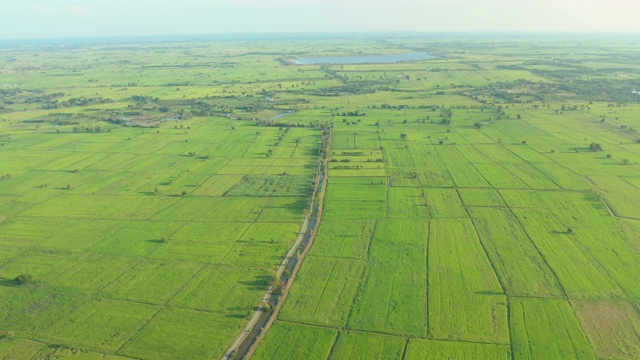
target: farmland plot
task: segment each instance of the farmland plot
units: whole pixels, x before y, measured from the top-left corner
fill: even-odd
[[[598,191],[604,198],[607,203],[618,216],[631,218],[640,219],[640,212],[637,205],[640,204],[640,190],[622,179],[618,177],[589,177],[590,182],[594,184],[594,190]]]
[[[38,342],[29,340],[21,339],[4,339],[0,341],[0,351],[6,359],[25,360],[29,360],[33,358],[38,352],[46,346],[45,344]]]
[[[352,315],[348,327],[353,329],[376,330],[397,334],[405,334],[423,337],[426,333],[426,303],[427,299],[426,272],[426,254],[427,230],[424,223],[404,221],[400,223],[396,222],[389,222],[377,225],[372,244],[370,261],[358,293]]]
[[[579,300],[571,302],[573,306],[585,332],[590,341],[593,345],[595,355],[600,358],[609,358],[630,359],[637,358],[640,354],[640,347],[638,341],[640,338],[640,318],[631,304],[625,302],[615,301],[589,301]]]
[[[353,279],[359,279],[363,270],[363,263],[355,260],[338,259],[334,260],[312,256],[303,263],[305,271],[298,277],[280,317],[281,319],[289,321],[328,326],[341,327],[345,325],[347,320],[356,290],[357,282]]]
[[[591,254],[583,249],[571,239],[571,234],[566,234],[564,229],[556,221],[552,214],[547,210],[531,209],[527,210],[517,209],[515,212],[527,233],[546,260],[557,276],[560,283],[568,296],[575,298],[621,297],[622,291],[617,284],[600,264],[596,262]]]
[[[569,227],[590,227],[605,228],[615,226],[615,221],[609,214],[605,206],[590,192],[538,192],[538,196],[546,203],[548,207],[561,223]]]
[[[333,221],[323,220],[318,232],[317,240],[309,253],[313,255],[341,258],[345,258],[366,259],[375,225],[375,221],[371,220],[359,220]]]
[[[123,44],[113,47],[61,46],[58,52],[32,46],[0,46],[0,347],[0,358],[155,359],[220,359],[244,326],[273,280],[274,270],[297,237],[308,206],[318,158],[328,161],[328,187],[319,231],[275,321],[255,354],[254,359],[593,359],[639,358],[640,250],[638,111],[635,83],[639,67],[628,60],[638,47],[622,39],[438,39],[398,37],[384,41],[361,39],[290,40]],[[430,49],[439,59],[388,64],[298,65],[283,60],[302,53],[332,56],[374,53],[395,55],[409,49]],[[332,133],[332,148],[326,155],[320,147],[322,136]],[[32,280],[20,286],[15,276],[27,274]]]
[[[449,172],[452,179],[455,184],[457,188],[489,188],[490,186],[483,176],[478,172],[474,166],[469,163],[463,163],[453,164],[445,163],[446,167]]]
[[[316,360],[326,359],[329,355],[333,344],[337,335],[337,331],[331,329],[293,324],[285,322],[278,322],[270,331],[265,339],[264,346],[261,346],[255,354],[254,359],[268,359],[272,360],[281,359],[311,359]]]
[[[430,222],[429,245],[429,290],[431,294],[429,304],[429,334],[434,339],[488,342],[508,344],[509,340],[508,332],[506,300],[495,273],[481,245],[471,222],[466,220],[434,220]]]
[[[462,342],[440,341],[417,339],[412,339],[409,344],[405,358],[411,360],[446,359],[485,359],[506,360],[511,359],[511,354],[509,346],[505,345]]]
[[[481,208],[472,208],[470,212],[480,238],[494,267],[508,295],[525,295],[549,297],[561,296],[562,292],[552,271],[546,263],[544,259],[510,212],[501,209]]]
[[[402,358],[405,345],[405,338],[378,334],[349,331],[342,331],[339,335],[334,348],[329,359],[358,359],[362,360],[373,359],[397,359]]]
[[[568,302],[561,300],[533,299],[510,299],[511,315],[512,339],[515,357],[526,359],[536,359],[542,356],[557,359],[592,359],[596,358],[583,331]]]

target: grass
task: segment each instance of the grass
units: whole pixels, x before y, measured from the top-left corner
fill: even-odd
[[[476,234],[470,220],[443,219],[430,221],[429,252],[429,307],[429,336],[434,339],[485,342],[509,344],[506,298],[496,276]]]
[[[318,131],[296,128],[295,136],[305,138],[304,144],[294,152],[258,159],[248,150],[252,145],[266,142],[256,135],[256,128],[242,122],[234,132],[228,119],[196,118],[163,127],[157,131],[102,125],[112,131],[98,134],[73,133],[70,126],[61,126],[61,132],[23,129],[0,149],[0,162],[11,177],[0,184],[0,248],[0,276],[7,287],[3,294],[2,331],[11,331],[46,348],[37,356],[117,358],[121,355],[142,358],[208,358],[221,356],[255,307],[266,289],[266,278],[298,234],[306,206],[315,160],[310,150],[317,146]],[[22,273],[31,275],[34,283],[15,287],[12,278]],[[262,181],[242,188],[238,184],[253,176]],[[2,356],[15,354],[14,345],[2,350]],[[203,330],[210,328],[218,334],[212,337]],[[175,343],[175,331],[185,338]],[[252,175],[257,168],[269,174]],[[3,124],[2,133],[14,125]],[[165,346],[155,346],[162,337]]]
[[[527,234],[509,211],[501,209],[483,208],[473,208],[470,212],[479,237],[496,272],[508,295],[553,297],[562,295],[562,291],[552,270],[530,240]]]
[[[375,221],[369,220],[356,221],[358,220],[337,221],[323,220],[317,234],[317,240],[311,250],[310,254],[321,256],[347,258],[362,259],[366,259],[374,229]]]
[[[229,314],[229,316],[244,317],[256,307],[254,298],[261,295],[270,285],[268,272],[259,268],[246,269],[238,267],[215,265],[205,267],[191,278],[170,301],[171,305],[180,308],[184,308]]]
[[[417,360],[437,358],[446,359],[505,359],[511,359],[511,353],[509,347],[505,345],[459,342],[426,340],[420,339],[412,339],[409,344],[405,358],[412,360]]]
[[[337,336],[337,331],[325,328],[307,326],[283,322],[278,322],[269,332],[264,343],[265,345],[260,347],[253,358],[258,359],[280,359],[287,358],[291,359],[296,358],[303,359],[326,359],[331,350],[331,347]]]
[[[349,331],[345,331],[340,333],[334,347],[329,359],[359,359],[363,360],[368,359],[395,359],[402,358],[405,345],[405,339],[386,335],[367,333]]]
[[[353,308],[353,312],[348,325],[350,329],[373,330],[395,334],[424,336],[426,332],[426,312],[427,292],[425,268],[426,258],[427,226],[422,222],[392,222],[378,223],[372,242],[369,263]]]
[[[186,262],[167,261],[157,260],[144,260],[131,269],[131,271],[118,278],[101,291],[104,297],[141,302],[161,305],[168,301],[183,285],[187,281],[201,268],[198,265]],[[165,272],[160,270],[166,267]]]
[[[640,353],[640,348],[638,345],[638,341],[640,326],[640,319],[637,313],[631,304],[625,302],[609,301],[589,301],[577,300],[572,302],[572,306],[575,310],[578,318],[582,326],[594,349],[595,355],[600,358],[611,357],[609,358],[630,359],[638,357]]]
[[[611,296],[616,297],[622,294],[618,284],[614,280],[598,263],[594,262],[591,254],[583,249],[573,240],[571,235],[565,233],[565,228],[561,227],[548,210],[531,209],[526,211],[516,210],[519,218],[522,222],[533,242],[554,272],[567,295],[573,298],[594,298]]]
[[[294,288],[282,311],[281,318],[288,321],[327,326],[341,327],[346,324],[355,294],[357,283],[351,280],[361,277],[364,267],[362,261],[341,259],[330,260],[322,257],[311,256],[305,261],[304,266],[305,271],[296,280]]]
[[[109,300],[99,300],[85,302],[69,316],[60,320],[51,326],[48,331],[48,336],[53,339],[60,339],[73,338],[74,342],[69,345],[80,347],[108,353],[114,353],[148,321],[159,310],[156,306]],[[93,328],[97,331],[87,332],[86,328]]]
[[[160,359],[206,359],[214,357],[221,357],[226,349],[229,338],[239,331],[244,322],[243,318],[229,317],[223,314],[181,309],[165,309],[159,313],[127,343],[118,351],[119,355]],[[209,332],[212,323],[218,330],[214,333]],[[167,332],[166,329],[173,329]]]
[[[640,199],[637,194],[637,188],[622,178],[616,177],[590,177],[589,181],[593,182],[595,190],[603,197],[607,204],[616,215],[622,217],[640,219],[640,213],[638,210],[636,205]]]
[[[0,350],[4,357],[8,359],[24,360],[28,360],[33,358],[46,344],[25,339],[12,339],[4,338],[0,340]]]
[[[560,359],[596,359],[595,355],[581,327],[570,306],[566,301],[560,300],[526,299],[527,300],[514,299],[510,300],[513,352],[518,358],[529,359],[535,359],[541,356]]]
[[[255,355],[257,359],[308,358],[590,359],[638,358],[638,322],[640,159],[638,105],[631,58],[638,48],[623,38],[460,38],[434,39],[398,37],[384,42],[358,39],[123,44],[48,48],[13,45],[0,48],[0,304],[0,358],[155,359],[220,358],[242,329],[267,288],[270,277],[298,235],[308,205],[323,134],[315,125],[332,123],[332,144],[328,155],[328,189],[319,231],[279,316]],[[301,55],[339,55],[406,52],[407,48],[438,53],[439,59],[390,64],[285,65],[277,59]],[[151,128],[122,126],[118,120],[142,116],[172,118]],[[20,286],[12,279],[23,273],[33,281]],[[274,126],[264,126],[267,120],[284,113]],[[598,143],[603,151],[591,151],[590,143]]]

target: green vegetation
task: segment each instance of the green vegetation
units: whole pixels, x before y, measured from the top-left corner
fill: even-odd
[[[241,332],[275,278],[275,271],[300,232],[312,195],[319,159],[327,159],[328,184],[319,231],[281,308],[272,303],[263,309],[277,316],[258,347],[254,359],[634,359],[640,357],[640,148],[638,137],[640,104],[637,45],[626,38],[396,38],[383,42],[366,39],[165,43],[1,45],[0,55],[0,358],[220,359]],[[339,64],[297,65],[288,60],[299,56],[410,52],[432,52],[436,59],[388,64]],[[320,147],[329,127],[333,129],[330,151]]]
[[[331,65],[331,74],[346,83],[379,81],[380,87],[365,94],[344,89],[340,97],[318,98],[305,115],[331,116],[334,128],[328,187],[322,226],[274,327],[295,323],[304,333],[329,328],[339,333],[328,358],[451,359],[544,359],[636,358],[640,344],[637,328],[640,249],[637,204],[640,200],[640,148],[636,146],[640,96],[627,87],[640,80],[629,57],[633,47],[616,42],[617,56],[605,53],[582,41],[547,40],[537,44],[529,40],[453,41],[441,43],[414,39],[394,42],[429,49],[445,58],[411,63]],[[257,351],[262,354],[275,354],[273,338],[268,335]],[[346,113],[366,113],[356,119]],[[395,85],[382,83],[395,78]]]
[[[0,332],[13,334],[0,339],[0,358],[47,358],[52,357],[176,359],[220,358],[245,325],[270,283],[269,279],[300,230],[310,196],[321,134],[319,129],[257,126],[248,115],[263,110],[253,109],[238,117],[229,115],[242,103],[225,97],[226,87],[217,79],[188,86],[171,84],[190,82],[185,77],[208,79],[214,73],[199,66],[190,75],[174,73],[191,57],[180,54],[189,44],[172,44],[167,52],[155,52],[164,45],[142,45],[140,58],[134,43],[120,49],[104,48],[68,53],[38,47],[0,48],[0,232]],[[211,55],[212,69],[228,69],[220,64],[227,55],[203,46],[198,52]],[[244,71],[232,71],[230,82],[243,76]],[[204,115],[202,106],[216,108]],[[251,67],[255,58],[242,65]],[[208,96],[211,103],[199,103]]]
[[[254,359],[326,359],[330,352],[332,345],[336,338],[337,332],[334,330],[318,327],[306,327],[299,325],[283,322],[278,322],[269,332],[266,337],[265,346],[261,346],[255,354]]]

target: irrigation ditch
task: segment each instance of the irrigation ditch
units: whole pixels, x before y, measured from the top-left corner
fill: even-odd
[[[249,322],[222,358],[224,360],[248,359],[254,353],[271,326],[276,320],[305,257],[314,241],[321,219],[327,182],[328,166],[328,157],[330,153],[330,146],[332,139],[332,128],[323,131],[322,142],[318,156],[314,180],[314,188],[300,232],[295,242],[286,255],[276,273],[275,278],[279,280],[279,284],[273,284],[269,287]]]

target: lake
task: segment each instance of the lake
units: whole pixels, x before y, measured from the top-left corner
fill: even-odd
[[[356,64],[379,63],[393,63],[407,61],[428,60],[438,58],[435,56],[424,53],[410,53],[408,54],[374,55],[350,56],[318,57],[304,57],[291,60],[294,64],[303,65],[332,64]]]

